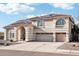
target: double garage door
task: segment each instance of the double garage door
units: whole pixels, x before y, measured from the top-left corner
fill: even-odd
[[[53,33],[37,33],[36,35],[36,39],[37,41],[48,42],[53,42]],[[55,38],[56,42],[65,42],[66,38],[66,33],[56,33],[56,40]]]
[[[53,34],[51,33],[37,33],[36,35],[36,39],[37,41],[48,42],[53,42]]]

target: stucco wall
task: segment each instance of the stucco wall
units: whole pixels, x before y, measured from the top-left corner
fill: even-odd
[[[31,27],[28,27],[28,32],[29,40],[34,40],[35,39],[34,36],[34,29],[31,25]]]
[[[64,19],[66,22],[65,26],[62,28],[57,28],[56,25],[56,21],[59,19],[48,20],[50,21],[44,21],[45,23],[45,27],[41,28],[43,27],[38,28],[37,26],[37,21],[34,21],[33,24],[34,25],[37,27],[35,30],[35,34],[37,32],[41,33],[39,32],[70,32],[68,31],[72,29],[68,28],[72,26],[69,26],[69,21],[70,23],[69,18],[64,18]]]

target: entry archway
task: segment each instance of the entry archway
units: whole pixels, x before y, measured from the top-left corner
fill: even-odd
[[[19,40],[21,41],[25,41],[25,30],[24,26],[20,26],[19,29]]]

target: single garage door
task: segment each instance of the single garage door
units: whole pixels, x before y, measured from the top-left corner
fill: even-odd
[[[37,41],[46,42],[52,42],[53,40],[53,34],[51,33],[37,33],[36,35],[36,39]]]
[[[66,37],[66,33],[57,33],[56,36],[56,42],[65,42]]]

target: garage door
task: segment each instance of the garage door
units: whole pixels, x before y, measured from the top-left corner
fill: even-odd
[[[36,35],[36,39],[37,41],[48,42],[52,42],[53,40],[53,34],[47,33],[40,33],[42,34],[37,33]]]
[[[65,42],[66,37],[66,33],[57,33],[56,36],[56,42]]]

